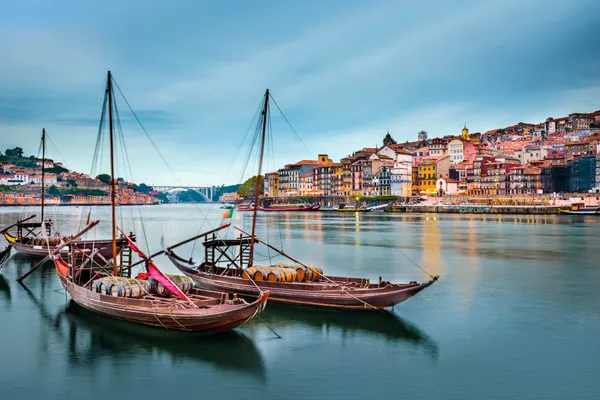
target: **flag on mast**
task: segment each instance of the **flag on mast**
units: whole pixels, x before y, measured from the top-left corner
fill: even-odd
[[[228,219],[232,218],[234,212],[234,208],[229,208],[231,209],[226,210],[222,217],[222,219]]]

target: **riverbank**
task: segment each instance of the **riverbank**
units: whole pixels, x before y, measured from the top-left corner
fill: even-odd
[[[548,215],[553,214],[559,214],[559,207],[555,206],[498,206],[476,205],[409,205],[401,206],[391,206],[385,211],[396,213],[448,213],[471,214],[475,213],[480,214],[538,214],[536,215],[544,214]]]

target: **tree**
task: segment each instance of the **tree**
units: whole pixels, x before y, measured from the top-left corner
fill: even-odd
[[[149,186],[144,183],[141,183],[138,187],[138,192],[142,193],[146,193],[146,194],[153,190],[153,188]]]
[[[245,197],[252,197],[255,195],[257,178],[258,177],[254,176],[245,181],[238,190],[237,192],[240,196]],[[258,183],[260,188],[259,193],[262,194],[264,193],[263,176],[261,175]]]
[[[78,186],[75,180],[73,179],[68,179],[67,181],[67,185],[75,188],[78,187]]]
[[[108,174],[104,174],[106,173],[98,175],[97,174],[96,178],[107,185],[110,185],[111,183],[111,176]]]
[[[60,190],[56,187],[58,186],[53,185],[48,188],[47,193],[52,196],[59,196],[60,194]]]
[[[5,153],[7,155],[5,156],[13,157],[17,157],[21,158],[23,155],[23,149],[19,147],[15,147],[14,149],[7,149]]]
[[[592,128],[600,128],[600,125],[593,122],[591,122],[589,127]]]

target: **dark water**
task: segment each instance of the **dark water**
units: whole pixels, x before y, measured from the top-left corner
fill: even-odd
[[[551,216],[494,216],[354,214],[264,214],[258,222],[258,235],[330,273],[401,281],[425,279],[425,275],[407,260],[400,250],[431,273],[441,274],[441,280],[418,296],[396,307],[392,316],[367,312],[340,312],[269,304],[261,317],[284,338],[278,339],[256,319],[234,332],[222,335],[194,335],[136,326],[100,317],[79,308],[67,299],[50,265],[34,273],[21,287],[14,279],[32,265],[31,260],[15,255],[0,272],[0,399],[101,399],[174,398],[179,397],[234,399],[254,398],[269,399],[330,398],[339,399],[395,398],[427,399],[600,399],[600,219]],[[138,208],[122,208],[125,229],[135,228],[142,248],[159,249],[161,233],[169,244],[196,233],[208,207],[178,206],[142,207],[141,214],[148,239],[147,245],[139,222]],[[74,233],[83,210],[59,206],[48,211],[64,233]],[[22,210],[0,208],[0,226],[13,222]],[[223,210],[211,210],[206,221],[215,227]],[[107,218],[109,208],[94,209],[94,217]],[[167,273],[175,271],[167,260],[158,258]],[[109,227],[103,222],[96,236],[107,236]],[[191,244],[181,251],[186,257],[193,253]],[[270,256],[266,250],[259,249],[258,259]]]

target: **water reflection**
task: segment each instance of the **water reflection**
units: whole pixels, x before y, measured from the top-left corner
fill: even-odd
[[[75,368],[94,368],[104,360],[124,357],[131,361],[146,356],[162,359],[167,356],[173,364],[184,360],[197,361],[210,364],[221,370],[243,373],[255,378],[262,382],[266,382],[266,374],[262,355],[251,339],[237,331],[215,334],[203,334],[169,331],[129,323],[102,316],[81,308],[71,300],[56,314],[49,311],[48,307],[33,294],[29,288],[22,286],[39,313],[46,329],[50,329],[68,350],[68,363]],[[40,343],[43,353],[47,347],[47,343]]]
[[[8,282],[4,276],[4,275],[0,274],[0,295],[5,299],[7,304],[10,306],[12,301],[11,296],[11,290],[9,282]]]
[[[95,364],[105,357],[139,357],[146,352],[153,357],[163,357],[166,353],[174,363],[184,360],[199,361],[213,365],[220,369],[248,374],[262,381],[266,380],[265,366],[260,352],[251,339],[237,331],[215,334],[200,335],[196,333],[175,332],[141,326],[101,316],[86,310],[69,301],[68,305],[61,313],[69,323],[69,361],[76,366]]]
[[[409,343],[423,350],[433,359],[437,359],[439,354],[438,344],[430,337],[414,325],[404,320],[395,314],[385,312],[362,312],[324,309],[278,304],[274,303],[269,305],[260,318],[275,329],[291,326],[297,326],[308,327],[320,332],[325,332],[325,335],[341,336],[342,340],[357,335],[366,335],[385,339],[388,344],[397,343]],[[341,334],[333,332],[338,329]]]

